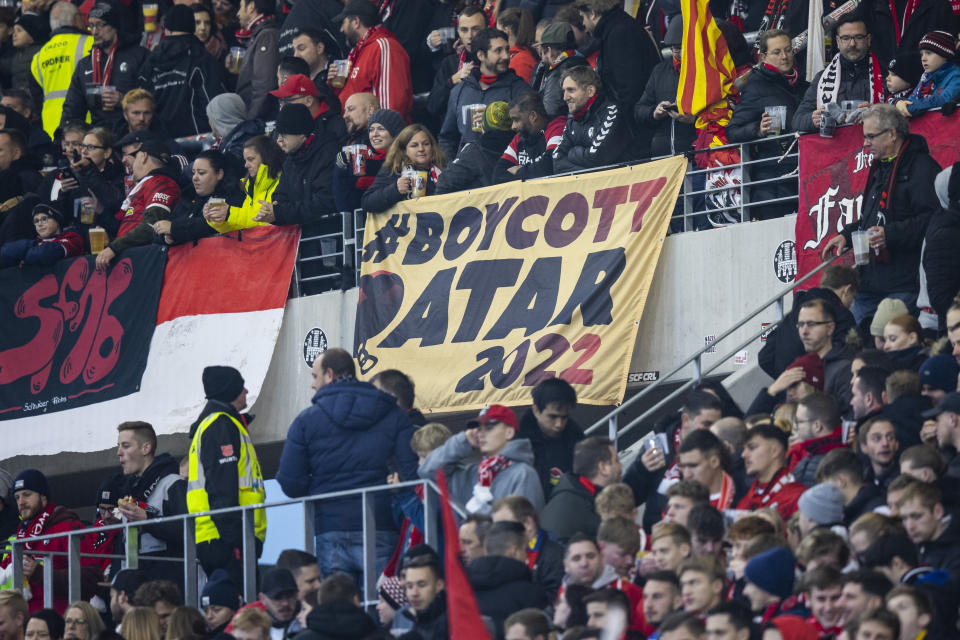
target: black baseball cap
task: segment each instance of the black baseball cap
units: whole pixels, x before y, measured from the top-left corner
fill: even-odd
[[[157,135],[149,131],[140,131],[138,132],[129,132],[116,143],[116,147],[119,148],[134,144],[141,144],[149,140],[157,140]]]
[[[948,412],[960,414],[960,392],[953,392],[944,396],[936,407],[922,413],[922,417],[926,419],[934,418],[944,412]]]
[[[299,591],[294,577],[290,570],[283,568],[275,567],[265,572],[261,581],[261,586],[260,591],[271,598],[276,598],[282,594],[287,593],[297,594]]]
[[[335,25],[341,23],[346,17],[355,17],[366,18],[368,21],[373,20],[374,24],[379,23],[380,19],[379,13],[377,8],[373,3],[368,0],[350,0],[345,6],[343,10],[335,17],[333,21]]]

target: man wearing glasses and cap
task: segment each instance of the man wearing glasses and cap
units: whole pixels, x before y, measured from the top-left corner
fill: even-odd
[[[429,454],[418,470],[420,477],[432,480],[439,469],[445,469],[453,497],[466,505],[467,512],[491,514],[493,503],[506,496],[517,495],[528,498],[538,512],[544,507],[543,490],[537,473],[533,466],[534,456],[530,441],[526,439],[515,439],[518,423],[515,413],[506,406],[494,404],[483,409],[475,420],[468,423],[468,429],[452,437],[443,445]],[[482,455],[479,461],[475,459],[478,452]]]

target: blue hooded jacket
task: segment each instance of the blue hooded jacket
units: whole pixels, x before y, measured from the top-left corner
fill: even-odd
[[[276,478],[286,495],[298,497],[385,484],[391,459],[403,480],[416,479],[417,457],[410,447],[413,427],[405,411],[400,408],[393,397],[368,383],[349,378],[339,380],[321,387],[313,397],[311,406],[300,413],[289,429],[282,453]],[[358,531],[362,529],[362,514],[360,497],[319,501],[315,503],[315,532],[320,533],[332,531]],[[377,530],[392,530],[396,528],[391,512],[392,492],[385,491],[375,494]]]
[[[956,100],[960,95],[960,67],[949,61],[932,73],[924,73],[919,83],[909,98],[912,104],[907,107],[909,114],[915,115],[934,108],[942,107],[945,103]],[[921,97],[921,91],[926,84],[932,84],[932,91],[925,97]]]

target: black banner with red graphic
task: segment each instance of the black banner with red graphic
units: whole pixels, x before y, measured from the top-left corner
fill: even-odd
[[[124,396],[138,390],[145,367],[155,326],[167,252],[158,244],[126,250],[105,272],[97,272],[92,256],[62,261],[52,268],[10,268],[0,271],[0,385],[0,421],[69,409]]]

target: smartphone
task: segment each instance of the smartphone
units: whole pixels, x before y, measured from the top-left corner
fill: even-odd
[[[674,113],[678,113],[678,107],[675,103],[666,106],[663,108],[667,111],[669,111]]]

